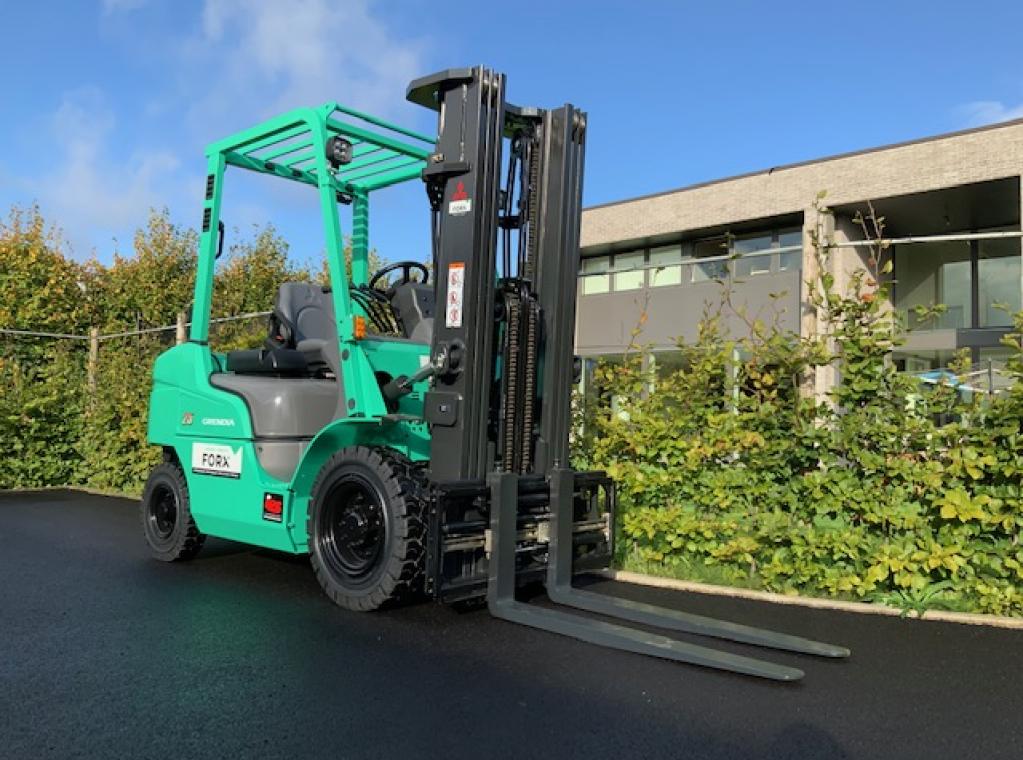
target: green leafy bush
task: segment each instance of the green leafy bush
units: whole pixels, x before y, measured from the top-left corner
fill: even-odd
[[[93,385],[87,382],[88,342],[82,340],[0,336],[0,488],[78,485],[137,494],[161,453],[145,441],[152,360],[174,342],[174,331],[114,338],[100,342]],[[109,267],[92,260],[80,264],[64,256],[60,237],[46,225],[37,209],[15,210],[0,228],[0,327],[81,335],[96,327],[101,335],[171,325],[191,302],[195,270],[196,234],[171,224],[165,212],[152,214],[145,228],[136,233],[132,257],[116,255]],[[272,227],[264,227],[233,245],[219,266],[215,282],[215,316],[231,316],[268,310],[281,281],[313,278],[312,271],[289,262],[286,245]],[[266,333],[266,320],[258,318],[213,325],[210,341],[220,350],[261,345]]]

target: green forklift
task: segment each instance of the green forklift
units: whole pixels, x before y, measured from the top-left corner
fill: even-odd
[[[505,100],[505,76],[484,67],[445,70],[410,83],[407,99],[438,113],[436,137],[417,133],[336,103],[295,110],[210,145],[192,318],[188,341],[166,351],[154,362],[148,440],[163,449],[163,461],[150,475],[140,504],[144,535],[156,559],[190,560],[210,535],[292,554],[307,554],[325,594],[344,609],[366,611],[426,598],[449,602],[485,599],[490,612],[501,619],[621,650],[782,681],[798,680],[803,671],[655,634],[607,618],[825,657],[846,657],[845,648],[573,588],[574,575],[608,567],[613,554],[614,484],[605,473],[576,471],[569,460],[571,390],[581,370],[573,349],[586,114],[569,105],[554,109],[515,106]],[[285,282],[276,295],[263,348],[217,353],[208,344],[216,260],[222,247],[221,200],[228,166],[311,186],[319,201],[331,285]],[[369,273],[369,195],[404,182],[424,182],[433,242],[429,265],[409,259]],[[542,582],[554,607],[519,601],[517,587]],[[338,210],[351,205],[352,260],[347,272]],[[600,618],[564,611],[564,606],[598,614]]]

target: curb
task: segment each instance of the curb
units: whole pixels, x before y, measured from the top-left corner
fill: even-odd
[[[737,588],[652,576],[629,571],[605,570],[594,574],[621,582],[688,592],[745,599],[770,603],[882,616],[913,618],[927,622],[937,622],[994,627],[1008,629],[1023,630],[1023,618],[933,610],[927,610],[922,614],[876,603],[854,602],[816,598]]]

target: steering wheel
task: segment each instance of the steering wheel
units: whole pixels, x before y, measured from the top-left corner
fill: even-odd
[[[402,279],[396,285],[401,285],[412,282],[411,273],[413,269],[418,270],[422,275],[421,283],[426,284],[429,279],[429,270],[424,264],[414,261],[401,261],[387,266],[377,271],[369,281],[368,286],[375,289],[379,281],[389,274],[397,270],[401,270],[402,274]]]

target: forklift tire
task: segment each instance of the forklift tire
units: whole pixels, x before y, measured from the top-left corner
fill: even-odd
[[[155,558],[165,562],[188,560],[196,556],[202,547],[206,537],[198,529],[191,514],[187,484],[184,473],[177,463],[165,461],[153,470],[146,484],[141,501],[140,514],[145,538]]]
[[[380,447],[352,446],[335,453],[322,467],[312,488],[307,524],[310,560],[317,579],[328,596],[342,608],[359,611],[371,611],[384,605],[412,601],[422,590],[426,550],[424,512],[425,479],[422,469],[395,451]]]

